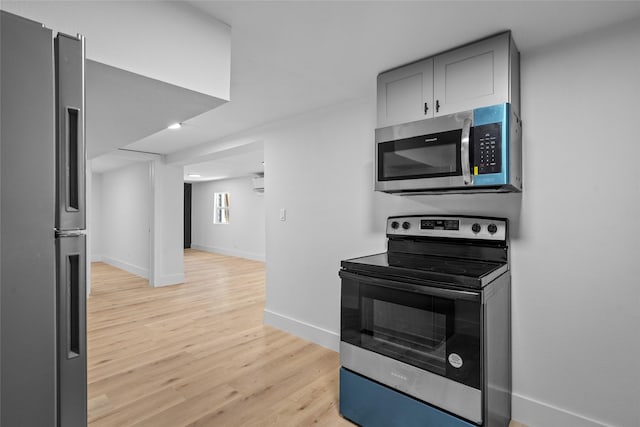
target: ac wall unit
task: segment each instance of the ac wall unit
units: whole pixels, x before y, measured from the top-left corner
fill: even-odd
[[[264,177],[254,177],[252,180],[254,193],[255,192],[259,194],[263,194],[264,192]]]

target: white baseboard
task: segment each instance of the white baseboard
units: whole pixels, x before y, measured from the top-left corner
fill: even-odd
[[[103,256],[101,255],[96,254],[92,254],[91,258],[91,262],[102,262],[103,260]]]
[[[185,278],[184,274],[175,274],[171,275],[166,275],[160,277],[151,284],[151,286],[156,287],[160,287],[173,285],[180,284],[184,283]]]
[[[514,393],[512,396],[512,419],[530,427],[562,426],[563,427],[605,427],[606,424],[596,421],[557,407]]]
[[[149,275],[148,269],[143,268],[132,264],[103,255],[101,258],[102,262],[106,263],[120,269],[128,272],[142,277],[148,279]]]
[[[244,258],[264,262],[265,260],[265,254],[260,254],[243,251],[235,249],[222,248],[192,243],[191,247],[194,249],[200,250],[208,252]]]
[[[299,320],[265,309],[263,320],[265,324],[272,326],[337,352],[339,351],[339,334]]]

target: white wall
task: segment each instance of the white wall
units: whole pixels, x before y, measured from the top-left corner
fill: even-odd
[[[264,197],[253,192],[251,177],[240,178],[200,183],[193,183],[192,188],[192,248],[251,259],[265,261],[265,220]],[[214,192],[230,192],[230,224],[213,224]]]
[[[640,425],[640,235],[635,226],[640,217],[640,195],[638,126],[640,114],[640,20],[627,25],[591,33],[532,53],[522,58],[522,110],[525,141],[526,189],[523,195],[519,234],[513,245],[513,299],[515,413],[535,425],[561,425],[538,417],[530,398],[606,424],[631,427]],[[562,425],[592,425],[584,420]]]
[[[378,226],[384,219],[376,221],[377,214],[373,211],[372,171],[374,115],[373,99],[344,106],[339,106],[291,120],[268,130],[266,134],[259,136],[265,140],[265,205],[267,221],[266,261],[267,265],[267,296],[264,321],[337,350],[340,315],[339,311],[340,285],[337,273],[341,259],[383,251],[385,242]],[[283,208],[287,211],[286,221],[280,221],[278,211]]]
[[[513,297],[513,418],[532,426],[640,426],[640,303],[640,235],[634,226],[640,215],[640,182],[637,165],[640,154],[636,128],[640,115],[640,73],[640,21],[618,27],[605,29],[537,50],[522,57],[522,112],[524,123],[524,192],[520,194],[422,196],[404,197],[376,193],[372,190],[375,99],[371,98],[304,115],[235,136],[240,139],[265,141],[267,298],[264,321],[336,350],[338,345],[340,284],[337,273],[340,260],[385,250],[384,221],[389,214],[450,213],[507,216],[511,221]],[[279,221],[279,209],[287,208],[287,221]]]
[[[184,281],[183,239],[183,208],[184,194],[183,190],[184,170],[182,166],[167,165],[162,159],[158,158],[151,163],[152,188],[152,234],[151,242],[153,249],[151,263],[150,285],[155,287],[178,284]]]
[[[101,224],[100,231],[102,238],[102,261],[137,275],[148,278],[150,265],[150,217],[152,206],[150,175],[150,162],[141,162],[102,174],[101,222],[95,224]]]
[[[90,205],[90,221],[88,224],[88,232],[91,237],[90,247],[88,249],[88,253],[91,259],[91,262],[97,262],[102,261],[102,237],[103,233],[102,218],[103,215],[102,210],[102,182],[103,178],[102,174],[93,173],[92,174],[88,167],[87,174],[91,176],[91,190],[88,194],[88,205]]]
[[[91,203],[89,230],[91,239],[89,250],[93,261],[102,261],[132,273],[149,279],[149,285],[156,287],[176,284],[184,282],[183,243],[183,167],[168,165],[158,156],[148,156],[150,160],[140,162],[102,174],[91,174],[89,198]]]

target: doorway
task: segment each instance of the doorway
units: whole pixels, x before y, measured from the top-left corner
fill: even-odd
[[[192,203],[192,183],[184,183],[184,245],[184,249],[191,248],[191,225],[192,217],[191,219]]]

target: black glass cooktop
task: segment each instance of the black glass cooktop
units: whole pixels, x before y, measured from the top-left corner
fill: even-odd
[[[342,267],[346,269],[366,273],[381,274],[385,276],[450,283],[477,288],[481,288],[508,269],[506,263],[488,262],[473,260],[436,256],[395,253],[389,252],[342,261]]]

